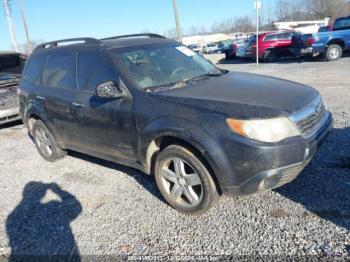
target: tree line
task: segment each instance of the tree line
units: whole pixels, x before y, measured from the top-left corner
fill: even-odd
[[[264,5],[260,15],[259,22],[262,30],[275,30],[274,22],[294,21],[315,20],[321,20],[329,17],[333,22],[337,17],[350,16],[350,0],[277,0],[274,7]],[[213,33],[252,32],[256,31],[256,23],[255,19],[248,15],[244,15],[233,18],[215,22],[209,27],[192,27],[185,31],[186,35],[206,34]],[[163,32],[164,35],[170,38],[176,38],[176,29],[170,29]]]

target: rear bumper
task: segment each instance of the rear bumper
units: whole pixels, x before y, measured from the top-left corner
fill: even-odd
[[[0,110],[0,125],[1,125],[12,122],[16,121],[21,119],[19,112],[19,107],[13,107],[15,108],[3,109],[5,110]]]
[[[314,42],[313,47],[314,52],[319,53],[324,53],[326,50],[326,46],[323,44],[315,44]]]
[[[272,145],[268,145],[261,143],[254,143],[247,145],[234,143],[236,144],[225,141],[221,144],[225,149],[227,153],[221,154],[221,159],[216,161],[222,161],[216,164],[220,166],[224,181],[221,185],[222,192],[228,195],[247,195],[280,187],[294,180],[303,170],[312,159],[320,145],[333,127],[333,123],[332,116],[330,115],[325,123],[313,137],[307,140],[301,137],[291,139],[282,143]],[[219,157],[218,153],[215,158]]]

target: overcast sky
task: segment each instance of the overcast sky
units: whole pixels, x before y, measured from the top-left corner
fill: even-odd
[[[58,39],[85,36],[98,37],[112,36],[121,34],[138,33],[147,30],[162,34],[166,30],[175,27],[172,5],[172,0],[76,0],[23,0],[27,17],[31,39],[48,41]],[[254,0],[178,0],[179,9],[182,26],[185,32],[193,26],[206,26],[209,30],[213,22],[245,15],[254,16]],[[0,50],[7,50],[11,48],[10,36],[5,17],[4,12],[0,12]],[[12,0],[12,11],[18,40],[21,45],[25,42],[22,22],[18,8],[18,4],[17,0]],[[275,0],[262,0],[265,13],[273,15],[273,8]]]

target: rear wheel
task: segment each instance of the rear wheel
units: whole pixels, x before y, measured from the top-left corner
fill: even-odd
[[[155,177],[158,188],[165,199],[172,207],[179,211],[187,214],[196,215],[206,212],[208,210],[218,201],[219,197],[216,186],[208,170],[202,162],[189,150],[183,147],[175,145],[171,145],[163,150],[158,156],[157,159],[155,171]]]
[[[327,50],[325,54],[325,56],[326,60],[331,61],[335,61],[341,58],[343,53],[343,51],[342,47],[336,44],[332,45],[330,45]]]
[[[40,155],[46,160],[50,162],[53,162],[65,156],[65,151],[61,150],[58,146],[55,140],[55,139],[47,127],[41,120],[37,120],[34,125],[33,128],[33,138],[36,145],[36,147]]]

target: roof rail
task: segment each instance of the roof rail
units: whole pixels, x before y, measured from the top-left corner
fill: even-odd
[[[144,33],[146,34],[135,34],[125,35],[110,37],[104,38],[99,40],[110,40],[126,38],[134,38],[141,37],[156,38],[160,38],[165,39],[167,38],[158,34]]]
[[[72,38],[70,39],[66,39],[54,41],[44,43],[39,45],[35,48],[34,52],[41,50],[39,49],[45,49],[47,48],[58,47],[59,42],[60,43],[66,43],[73,42],[72,45],[75,42],[84,42],[84,44],[98,44],[102,43],[97,39],[93,38]]]

